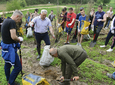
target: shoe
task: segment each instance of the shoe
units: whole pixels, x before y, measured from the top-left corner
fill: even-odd
[[[105,27],[105,29],[108,29],[108,27]]]
[[[71,44],[68,42],[64,42],[65,46],[67,44]]]
[[[79,43],[75,44],[79,46]]]
[[[106,45],[102,45],[99,47],[103,48],[107,46]]]
[[[107,73],[106,75],[110,78],[114,79],[113,76],[113,74]]]
[[[82,47],[80,43],[79,42],[79,46]]]
[[[107,52],[112,52],[114,50],[110,48],[110,49],[107,50]]]
[[[40,55],[39,55],[35,58],[38,59],[40,58]]]

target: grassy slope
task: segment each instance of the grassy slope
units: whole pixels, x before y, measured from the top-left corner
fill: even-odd
[[[114,80],[110,79],[106,76],[106,72],[112,73],[114,72],[114,68],[110,67],[109,67],[106,65],[101,63],[105,60],[110,60],[111,63],[114,59],[114,55],[115,49],[114,52],[110,53],[106,53],[105,55],[101,55],[100,52],[100,51],[104,51],[104,52],[111,46],[109,46],[105,49],[103,48],[99,48],[99,45],[104,44],[104,41],[106,40],[100,40],[99,42],[98,40],[96,47],[92,48],[89,48],[89,45],[90,41],[84,42],[83,41],[82,45],[87,52],[89,56],[89,58],[78,68],[79,72],[79,76],[81,77],[80,81],[83,81],[88,83],[88,85],[91,85],[89,84],[93,85],[95,82],[93,81],[99,81],[100,83],[104,82],[102,83],[107,83],[109,85],[113,85],[115,84]],[[0,85],[6,85],[7,82],[5,81],[4,68],[4,64],[3,60],[0,59]],[[60,65],[60,60],[55,58],[54,62],[50,65]],[[64,41],[66,40],[62,39],[61,39],[60,43],[57,44],[57,46],[62,46]],[[17,79],[17,81],[21,82],[21,79],[20,74]],[[57,8],[53,8],[55,15],[57,10]],[[24,36],[24,40],[28,41],[27,42],[31,40],[29,39],[28,39],[25,37]],[[48,13],[50,13],[51,8],[48,9],[47,7]],[[11,16],[11,14],[7,14],[6,16]],[[27,11],[22,12],[25,14],[26,14]],[[30,12],[32,12],[35,10],[30,10]],[[51,42],[53,41],[51,38]],[[111,44],[111,43],[110,41],[109,45]],[[72,5],[67,6],[69,7]],[[63,35],[66,36],[66,35],[67,34]],[[30,39],[33,40],[33,38]],[[73,44],[74,45],[77,43]],[[111,3],[113,3],[112,1]],[[106,10],[105,8],[104,10]],[[36,50],[35,48],[34,50]],[[24,18],[23,19],[24,21]]]

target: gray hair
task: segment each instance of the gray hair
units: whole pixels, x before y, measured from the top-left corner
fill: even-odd
[[[43,13],[47,14],[47,10],[43,10],[45,9],[41,10],[41,14],[43,14]]]
[[[23,13],[21,11],[17,10],[16,9],[13,13],[14,16],[19,15],[19,16],[23,16]]]
[[[53,55],[57,53],[57,49],[56,48],[52,48],[52,51],[48,52],[52,55]]]

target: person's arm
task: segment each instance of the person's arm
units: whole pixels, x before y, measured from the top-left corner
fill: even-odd
[[[54,32],[52,26],[49,26],[50,31],[53,37],[55,37]]]
[[[95,15],[95,13],[92,21],[92,25],[94,25]]]
[[[62,76],[66,75],[65,74],[65,70],[66,72],[65,68],[66,70],[66,63],[62,61],[61,62],[61,66]]]
[[[31,21],[33,14],[30,14],[30,18],[29,23]]]
[[[71,57],[71,56],[66,53],[61,53],[63,54],[59,55],[64,57],[65,64],[66,62],[69,66],[70,65],[71,68],[74,74],[72,75],[77,76],[78,75],[77,71],[77,67],[74,61]]]
[[[20,40],[17,36],[16,33],[16,29],[10,29],[11,38],[15,41],[18,42],[20,42]]]
[[[106,21],[106,17],[104,13],[103,19],[100,21],[105,22]]]

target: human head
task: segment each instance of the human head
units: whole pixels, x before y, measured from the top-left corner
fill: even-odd
[[[62,9],[62,14],[64,15],[66,11],[64,10],[66,9]]]
[[[17,10],[16,9],[13,13],[11,18],[17,23],[22,21],[23,13],[21,11]]]
[[[43,10],[45,9],[41,10],[41,19],[45,20],[43,19],[45,19],[47,14],[47,10]]]
[[[84,16],[85,15],[85,11],[83,10],[79,12],[82,14],[80,15]]]
[[[110,7],[110,11],[114,10],[113,9],[113,7]]]
[[[73,7],[69,8],[69,12],[70,14],[73,13],[73,8],[71,8]]]
[[[64,10],[67,11],[67,8],[65,7],[64,6]]]
[[[101,12],[103,8],[102,5],[99,5],[98,8],[98,12]]]
[[[35,9],[34,13],[38,13],[38,9]]]
[[[81,6],[80,11],[84,10],[83,6],[82,8]]]
[[[53,14],[53,10],[51,10],[51,14]]]
[[[95,12],[95,9],[93,8],[92,7],[91,11]]]
[[[53,57],[58,57],[57,50],[56,48],[52,48],[49,50],[49,54]]]

